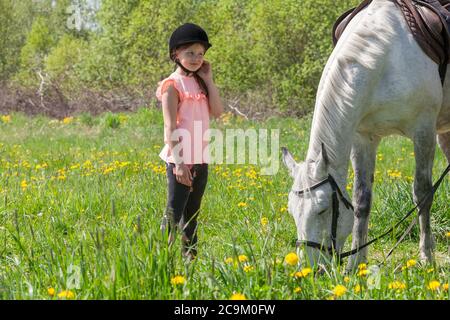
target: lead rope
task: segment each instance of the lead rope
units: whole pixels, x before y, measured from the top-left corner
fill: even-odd
[[[424,197],[414,209],[414,210],[420,205],[424,202],[432,195],[434,196],[435,193],[444,179],[444,178],[448,173],[450,170],[450,164],[449,164],[441,176],[432,188],[430,192]],[[390,257],[393,252],[403,240],[411,231],[414,226],[417,222],[417,219],[414,219],[402,235],[398,238],[396,243],[393,248],[389,251],[384,260],[382,263],[383,265],[389,257]]]

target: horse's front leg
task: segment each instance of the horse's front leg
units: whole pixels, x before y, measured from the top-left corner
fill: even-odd
[[[420,257],[422,261],[429,262],[433,262],[433,256],[434,242],[431,230],[430,219],[430,210],[433,200],[433,196],[429,194],[432,188],[432,170],[436,145],[436,132],[433,124],[431,123],[428,125],[423,125],[416,130],[414,136],[414,148],[416,165],[413,189],[414,199],[415,204],[421,203],[418,208],[420,231]],[[427,196],[426,200],[422,200]]]
[[[355,211],[354,213],[355,217],[352,235],[352,249],[355,249],[367,242],[369,217],[371,207],[372,191],[372,187],[374,179],[374,173],[376,157],[376,151],[381,138],[377,137],[371,137],[358,135],[355,138],[352,149],[351,159],[354,172],[353,202]],[[352,270],[356,268],[359,264],[367,261],[367,252],[368,248],[366,247],[349,258],[347,269]]]

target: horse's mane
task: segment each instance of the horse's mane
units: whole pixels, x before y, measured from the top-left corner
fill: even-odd
[[[333,52],[326,66],[321,79],[318,90],[311,132],[310,145],[308,152],[307,159],[316,160],[321,148],[321,144],[324,142],[331,164],[335,162],[339,148],[330,146],[347,146],[349,137],[337,134],[339,128],[345,128],[354,123],[354,117],[358,115],[358,108],[361,104],[359,100],[366,99],[370,92],[370,82],[377,78],[373,76],[374,71],[380,73],[389,49],[389,45],[395,32],[395,28],[400,26],[398,22],[402,12],[393,8],[395,4],[387,5],[378,5],[382,2],[389,3],[384,0],[374,0],[371,5],[358,15],[354,19],[348,26]],[[366,82],[367,92],[355,92],[352,85],[362,81]],[[371,9],[371,15],[367,14]]]

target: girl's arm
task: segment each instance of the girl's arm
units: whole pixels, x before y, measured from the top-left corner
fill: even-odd
[[[189,169],[183,162],[183,161],[179,156],[178,152],[173,152],[180,141],[172,140],[173,133],[176,129],[176,119],[178,104],[178,95],[176,90],[172,84],[167,89],[162,96],[162,105],[164,121],[164,129],[168,136],[168,140],[167,142],[171,151],[172,156],[174,157],[176,168],[176,178],[178,182],[184,184],[188,186],[192,186],[192,177],[191,173]]]
[[[214,82],[213,79],[211,64],[205,60],[202,66],[198,72],[198,74],[204,81],[206,85],[208,90],[209,97],[210,112],[212,116],[218,118],[223,112],[223,106],[222,102],[220,98],[219,91]]]
[[[205,82],[207,86],[208,90],[210,110],[211,115],[216,118],[219,118],[223,112],[223,108],[222,101],[221,101],[218,89],[212,80],[211,79],[211,83]]]

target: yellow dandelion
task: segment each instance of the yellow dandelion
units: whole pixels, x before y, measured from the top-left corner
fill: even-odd
[[[350,278],[347,276],[344,277],[344,282],[346,283],[350,282]]]
[[[243,271],[247,273],[253,271],[254,269],[254,267],[250,265],[246,265],[245,267],[244,265]]]
[[[268,223],[268,218],[264,217],[262,217],[260,222],[263,227],[267,225]]]
[[[24,179],[21,183],[21,187],[22,189],[26,189],[28,186],[26,179],[25,181]]]
[[[450,232],[447,232],[446,235],[447,238],[450,239]]]
[[[234,263],[232,262],[234,261],[232,257],[229,257],[225,259],[225,263],[228,264]]]
[[[341,285],[337,285],[333,290],[333,294],[337,297],[339,297],[345,294],[347,290],[347,288],[345,286]]]
[[[299,287],[295,287],[297,288],[294,288],[294,293],[298,294],[299,293],[303,290]]]
[[[355,293],[359,293],[361,291],[361,287],[358,283],[356,286],[355,284],[354,291]]]
[[[239,208],[246,207],[247,207],[247,204],[244,202],[239,202],[238,205]]]
[[[72,170],[78,169],[80,166],[80,164],[73,164],[75,165],[71,165],[70,168]]]
[[[358,265],[358,268],[359,270],[363,270],[367,269],[367,264],[366,263],[362,263]]]
[[[388,174],[389,177],[394,178],[400,178],[402,177],[402,173],[400,171],[396,170],[387,170]]]
[[[312,269],[310,268],[305,268],[300,271],[295,273],[294,276],[297,278],[302,278],[308,276],[312,271]]]
[[[411,268],[415,266],[417,264],[416,260],[412,259],[411,259],[406,262],[406,266],[407,268]]]
[[[53,297],[55,294],[55,289],[53,287],[49,287],[47,291],[49,296]]]
[[[119,119],[120,123],[124,123],[128,121],[128,116],[124,115],[119,115]]]
[[[290,265],[292,266],[297,264],[299,262],[299,258],[296,253],[290,252],[292,253],[287,254],[285,258],[285,262]]]
[[[448,291],[449,285],[449,283],[446,283],[442,285],[443,292],[444,291]]]
[[[245,296],[246,295],[244,295],[240,293],[234,293],[230,298],[230,300],[247,300]]]
[[[62,122],[65,124],[69,124],[73,121],[73,117],[65,117]]]
[[[367,276],[370,272],[370,271],[366,269],[363,269],[358,272],[358,276],[363,277]]]
[[[312,271],[312,269],[310,268],[303,268],[301,271],[304,276],[305,277],[311,273]]]
[[[83,164],[83,167],[92,167],[92,162],[90,160],[86,160]]]
[[[434,291],[438,290],[440,286],[440,283],[438,281],[434,280],[432,281],[430,281],[427,287],[429,290]]]
[[[400,281],[396,281],[389,283],[388,287],[389,289],[398,290],[398,291],[402,290],[406,288],[406,284]]]
[[[2,115],[1,117],[1,121],[4,123],[9,123],[11,120],[11,116],[9,115]]]
[[[239,255],[238,258],[239,262],[244,263],[244,262],[248,262],[249,260],[247,256],[245,255]]]
[[[183,285],[184,284],[186,280],[184,276],[178,275],[176,276],[174,276],[171,280],[171,284],[175,286],[179,285]]]
[[[60,298],[73,299],[75,296],[74,292],[73,292],[69,290],[65,290],[58,293],[58,297]]]

